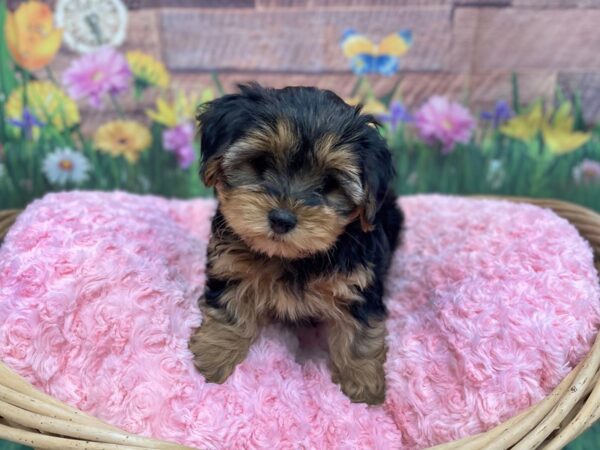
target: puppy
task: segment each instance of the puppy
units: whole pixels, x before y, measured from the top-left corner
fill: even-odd
[[[262,326],[273,321],[296,324],[320,322],[326,325],[332,378],[352,401],[379,405],[385,398],[384,362],[386,357],[385,326],[386,309],[383,302],[384,280],[403,220],[391,185],[394,173],[391,155],[376,127],[374,117],[360,114],[360,107],[351,107],[332,92],[308,87],[291,87],[275,90],[253,84],[240,86],[240,93],[221,97],[202,108],[197,116],[201,138],[201,177],[206,185],[215,189],[218,205],[212,224],[212,235],[208,247],[206,288],[200,303],[204,321],[191,339],[190,346],[196,366],[208,382],[223,383],[245,357]]]

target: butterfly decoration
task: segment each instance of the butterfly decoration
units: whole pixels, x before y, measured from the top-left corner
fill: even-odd
[[[390,34],[382,39],[378,45],[373,43],[370,39],[352,29],[350,29],[344,32],[341,42],[341,46],[345,56],[350,60],[351,67],[354,73],[358,75],[372,74],[372,73],[390,76],[394,74],[399,70],[400,62],[400,57],[407,53],[413,43],[413,39],[411,30],[405,29],[395,33]]]

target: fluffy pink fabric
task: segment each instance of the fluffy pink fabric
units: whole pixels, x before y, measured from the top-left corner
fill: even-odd
[[[300,338],[277,326],[265,330],[247,358],[224,385],[206,384],[193,368],[187,342],[192,329],[202,322],[196,303],[203,286],[205,252],[214,205],[211,200],[175,201],[116,193],[67,193],[50,195],[30,206],[18,219],[0,252],[0,358],[45,392],[132,432],[168,439],[203,448],[411,449],[438,443],[487,429],[535,402],[549,392],[589,348],[600,320],[598,281],[589,247],[569,224],[548,211],[531,206],[436,196],[408,197],[400,200],[408,218],[404,250],[396,253],[388,284],[389,321],[388,394],[383,408],[351,403],[330,380],[326,354],[315,344],[315,333],[307,332]]]

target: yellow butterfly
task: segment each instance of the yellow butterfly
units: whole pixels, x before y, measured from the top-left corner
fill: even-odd
[[[406,29],[388,35],[378,45],[374,44],[371,40],[351,29],[344,32],[341,42],[341,46],[345,56],[350,60],[352,70],[355,74],[360,75],[372,73],[376,73],[387,76],[392,75],[398,71],[400,62],[399,58],[405,54],[411,48],[413,41],[412,32]]]

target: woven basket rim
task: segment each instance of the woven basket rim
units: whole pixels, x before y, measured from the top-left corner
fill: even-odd
[[[0,438],[42,449],[55,450],[86,449],[110,450],[145,449],[183,450],[192,448],[128,433],[65,404],[41,392],[0,361]],[[600,417],[600,333],[587,355],[546,398],[491,430],[455,441],[431,447],[427,450],[502,450],[512,448],[518,450],[530,450],[541,446],[549,450],[559,450],[582,433]],[[596,267],[600,273],[600,214],[582,206],[564,200],[530,198],[526,197],[475,196],[470,198],[505,200],[548,208],[569,221],[590,244],[594,252]],[[0,210],[0,243],[18,216],[20,210]]]

